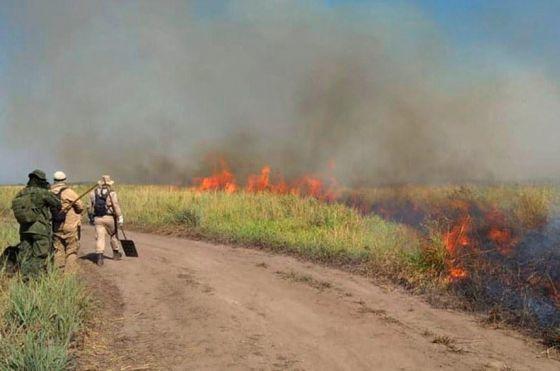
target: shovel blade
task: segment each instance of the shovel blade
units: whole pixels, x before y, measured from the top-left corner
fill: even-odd
[[[134,241],[130,240],[120,240],[121,245],[126,256],[129,257],[138,257],[138,254]]]

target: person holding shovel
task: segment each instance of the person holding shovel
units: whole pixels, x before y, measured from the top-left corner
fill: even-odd
[[[113,251],[113,260],[119,260],[123,257],[119,250],[119,242],[117,238],[117,227],[123,225],[124,221],[123,215],[118,200],[117,194],[112,188],[114,182],[109,175],[103,175],[98,184],[97,188],[90,193],[90,201],[88,211],[90,222],[95,226],[96,236],[96,262],[98,266],[103,266],[104,253],[106,245],[106,237],[109,237],[111,246]]]
[[[54,183],[51,187],[51,191],[61,202],[62,206],[60,211],[53,211],[53,233],[54,255],[54,265],[66,273],[74,273],[78,270],[77,256],[79,245],[81,222],[81,215],[84,210],[84,206],[76,192],[68,186],[66,182],[67,178],[64,172],[58,171],[54,173]]]

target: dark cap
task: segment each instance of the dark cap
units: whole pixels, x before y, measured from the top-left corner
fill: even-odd
[[[42,180],[47,180],[45,172],[41,170],[37,169],[33,171],[29,174],[30,179],[31,177],[35,177]]]

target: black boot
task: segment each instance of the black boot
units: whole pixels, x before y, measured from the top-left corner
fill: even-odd
[[[113,260],[121,260],[122,258],[122,254],[117,250],[113,250]]]
[[[103,266],[104,262],[104,258],[103,253],[99,253],[97,254],[97,258],[96,262],[98,266]]]

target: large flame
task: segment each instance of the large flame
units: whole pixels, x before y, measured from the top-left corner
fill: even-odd
[[[244,188],[237,187],[234,174],[229,169],[225,161],[221,161],[221,166],[209,177],[199,178],[195,179],[196,189],[200,191],[225,191],[231,193],[243,190],[250,193],[266,192],[278,194],[290,194],[307,197],[313,197],[320,200],[329,201],[336,199],[338,192],[337,182],[331,176],[327,184],[318,177],[311,175],[305,175],[289,183],[285,181],[281,174],[272,174],[272,170],[269,165],[265,165],[261,170],[259,174],[252,174],[247,177]]]
[[[229,171],[228,167],[224,161],[221,160],[219,169],[212,175],[208,177],[201,178],[197,178],[193,181],[197,185],[196,189],[200,191],[215,191],[219,190],[224,191],[228,193],[232,193],[236,191],[237,187],[233,173]]]

